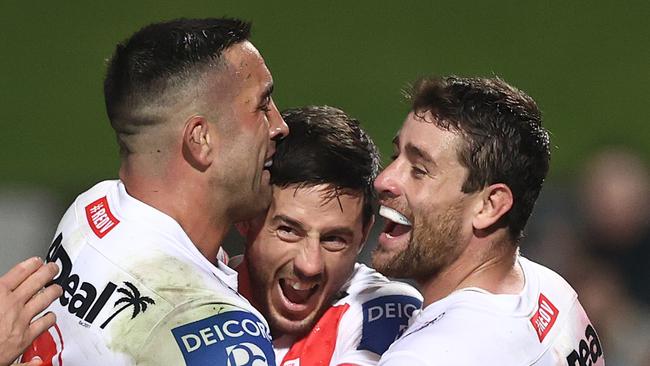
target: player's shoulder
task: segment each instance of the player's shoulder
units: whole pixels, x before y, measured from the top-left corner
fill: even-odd
[[[153,364],[161,359],[159,355],[164,354],[164,359],[183,360],[185,365],[195,365],[212,364],[216,360],[229,360],[229,364],[245,364],[239,362],[253,362],[259,359],[259,364],[275,365],[275,356],[273,352],[269,327],[260,314],[250,309],[230,302],[206,299],[198,299],[176,307],[173,311],[162,318],[149,336],[138,358],[143,361],[142,364]]]
[[[347,301],[360,304],[379,297],[394,296],[403,296],[418,299],[421,304],[422,297],[418,290],[406,283],[389,279],[373,269],[368,267],[363,264],[357,263],[354,268],[354,272],[346,284],[342,288],[348,296]]]
[[[406,283],[388,279],[373,269],[361,264],[356,264],[353,275],[345,288],[347,295],[339,301],[349,304],[351,312],[361,321],[364,333],[379,332],[388,333],[395,327],[393,336],[407,324],[414,311],[420,309],[422,305],[422,297],[418,290]],[[360,318],[358,313],[362,313]]]
[[[424,322],[415,322],[396,340],[384,354],[381,359],[380,365],[431,365],[436,364],[459,365],[491,364],[482,362],[480,358],[476,358],[473,349],[478,337],[472,332],[472,328],[462,323],[456,328],[444,312],[442,315]],[[435,322],[436,326],[432,326]]]
[[[390,347],[382,358],[382,365],[397,365],[407,363],[428,365],[430,360],[435,360],[435,364],[464,365],[493,364],[484,360],[494,360],[495,347],[490,347],[485,344],[494,344],[489,331],[485,327],[494,327],[497,322],[489,321],[485,324],[486,319],[478,314],[471,308],[453,306],[441,312],[427,314],[426,310],[416,315],[415,319],[404,333]]]
[[[552,293],[559,297],[564,298],[570,305],[576,297],[577,299],[577,294],[570,284],[560,275],[551,269],[540,264],[532,261],[522,256],[518,256],[518,260],[524,271],[526,279],[529,284],[528,288],[535,292],[543,292]]]
[[[368,351],[381,355],[407,325],[411,316],[422,304],[422,297],[416,289],[405,283],[390,280],[372,269],[362,264],[357,264],[348,283],[344,288],[347,295],[336,304],[340,305],[344,303],[349,306],[349,310],[346,314],[340,332],[346,334],[358,334],[356,349],[362,351]]]
[[[68,208],[60,221],[59,228],[64,227],[73,227],[87,222],[83,220],[85,208],[95,201],[97,201],[108,196],[114,187],[116,187],[119,181],[115,180],[106,180],[95,184],[95,185],[77,196],[73,202]]]

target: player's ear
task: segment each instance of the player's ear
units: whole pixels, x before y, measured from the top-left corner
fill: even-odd
[[[250,242],[254,241],[265,222],[265,215],[261,215],[256,218],[240,222],[233,224],[239,233],[245,240],[247,244]]]
[[[498,221],[512,208],[513,202],[513,197],[512,192],[506,184],[501,183],[497,183],[484,188],[480,193],[477,200],[475,212],[472,223],[474,228],[480,230],[487,229]]]
[[[244,221],[236,223],[234,225],[237,230],[242,237],[247,238],[250,230],[251,225],[250,221],[246,220],[248,221]]]
[[[358,249],[358,254],[362,251],[369,236],[372,227],[373,227],[375,220],[375,216],[376,215],[372,214],[363,229],[363,237]]]
[[[185,123],[183,133],[183,145],[182,149],[184,157],[192,166],[201,171],[204,171],[211,165],[215,151],[214,146],[214,130],[205,117],[198,115],[189,118]]]

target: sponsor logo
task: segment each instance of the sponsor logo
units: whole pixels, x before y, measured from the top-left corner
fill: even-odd
[[[590,366],[596,364],[597,360],[603,355],[601,344],[595,330],[590,323],[588,324],[585,330],[585,338],[580,340],[578,348],[572,351],[567,357],[567,364],[570,366]]]
[[[246,366],[250,365],[252,366],[257,365],[262,366],[268,364],[263,350],[254,343],[245,342],[234,346],[227,347],[226,350],[228,358],[227,366]]]
[[[120,313],[130,307],[132,311],[131,319],[134,319],[138,314],[146,312],[148,305],[154,305],[156,301],[146,296],[142,296],[139,291],[134,285],[127,281],[123,281],[125,287],[118,288],[117,292],[125,295],[119,299],[114,304],[114,308],[121,304],[124,304],[103,322],[100,327],[102,329]]]
[[[130,307],[133,308],[131,319],[147,309],[147,305],[154,305],[153,299],[141,295],[137,288],[129,282],[125,281],[124,286],[119,288],[116,284],[110,281],[99,291],[96,286],[81,279],[79,275],[72,273],[73,266],[69,255],[63,246],[63,233],[60,233],[51,245],[46,258],[48,262],[56,262],[61,270],[53,282],[59,284],[63,289],[63,293],[59,299],[60,304],[71,314],[82,320],[80,324],[87,327],[95,321],[98,315],[115,292],[125,295],[115,302],[114,307],[122,306],[101,324],[102,329],[120,313]]]
[[[93,323],[99,313],[103,308],[118,286],[112,282],[109,281],[100,292],[93,284],[81,280],[79,275],[72,273],[72,263],[68,254],[62,244],[63,238],[63,233],[60,233],[51,245],[46,258],[48,262],[56,262],[61,270],[53,282],[59,284],[63,289],[63,293],[59,299],[60,304],[67,309],[69,313],[74,315],[88,323]]]
[[[86,206],[85,209],[87,220],[90,227],[97,236],[101,239],[113,229],[120,222],[113,215],[109,207],[106,196],[99,199]]]
[[[251,313],[243,311],[230,311],[222,313],[172,329],[172,333],[179,347],[187,365],[221,364],[231,366],[275,366],[275,358],[268,329],[265,324]]]
[[[363,321],[362,338],[357,350],[368,350],[380,355],[384,353],[389,346],[394,342],[407,326],[408,322],[414,311],[421,307],[421,301],[414,297],[401,295],[391,295],[373,299],[363,304]]]
[[[539,341],[542,342],[552,327],[556,320],[559,312],[557,308],[541,293],[540,293],[538,301],[538,308],[531,318],[530,321],[538,336]]]

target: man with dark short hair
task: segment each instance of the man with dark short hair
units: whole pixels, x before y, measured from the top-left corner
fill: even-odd
[[[107,114],[116,133],[121,155],[120,180],[104,181],[79,196],[61,220],[47,258],[62,269],[54,281],[63,287],[64,293],[49,309],[57,315],[57,324],[37,340],[25,354],[25,360],[37,355],[47,362],[69,365],[244,365],[274,365],[275,361],[267,325],[263,317],[237,292],[237,273],[216,260],[222,240],[233,223],[254,217],[267,209],[271,198],[270,173],[275,142],[288,134],[288,129],[272,100],[273,80],[259,52],[248,40],[250,24],[234,19],[180,19],[146,26],[117,47],[109,64],[104,86]]]
[[[548,132],[542,127],[540,111],[532,98],[499,79],[445,77],[423,79],[416,83],[411,94],[412,108],[394,141],[395,154],[392,163],[376,178],[375,185],[380,197],[380,214],[389,220],[379,238],[379,243],[373,254],[373,266],[386,275],[411,278],[417,282],[424,297],[424,309],[415,316],[407,329],[382,357],[380,365],[549,365],[604,365],[603,351],[595,331],[570,285],[554,272],[521,256],[518,249],[525,227],[548,171],[550,154]]]
[[[379,158],[376,146],[357,121],[339,109],[325,106],[308,106],[282,112],[292,134],[278,144],[271,172],[273,195],[271,206],[266,214],[238,225],[246,240],[244,260],[236,269],[240,274],[240,290],[265,316],[271,328],[278,365],[374,365],[406,325],[411,314],[422,305],[418,291],[406,284],[390,280],[356,261],[374,221],[375,196],[372,184],[379,168]]]

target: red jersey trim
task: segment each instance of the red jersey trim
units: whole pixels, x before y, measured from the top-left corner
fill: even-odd
[[[305,337],[293,344],[281,362],[282,366],[296,365],[305,366],[316,366],[329,365],[335,349],[338,332],[339,322],[350,306],[348,303],[343,305],[331,306],[323,315],[317,323]]]

